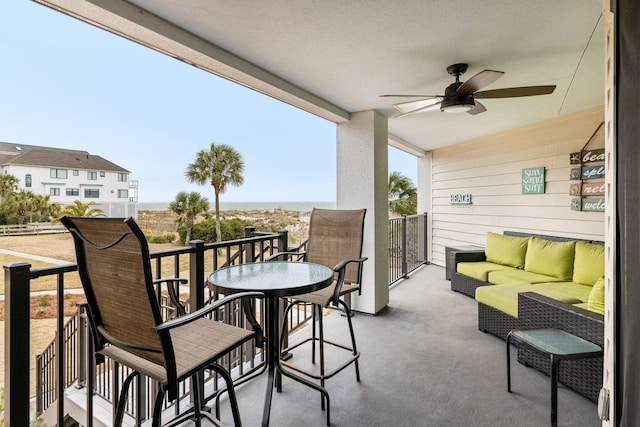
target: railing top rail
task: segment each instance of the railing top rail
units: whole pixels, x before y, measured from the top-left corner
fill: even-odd
[[[194,247],[188,246],[172,249],[167,249],[156,251],[150,253],[150,258],[153,259],[176,255],[185,254],[191,253],[195,251]]]
[[[278,233],[261,233],[261,235],[257,236],[239,239],[233,240],[229,240],[220,242],[206,243],[204,248],[216,248],[237,245],[248,243],[259,242],[267,240],[276,239],[280,237]]]

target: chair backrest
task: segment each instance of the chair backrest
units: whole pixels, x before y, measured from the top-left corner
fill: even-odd
[[[105,341],[145,358],[164,365],[161,342],[157,334],[150,329],[162,321],[160,309],[155,296],[152,278],[148,245],[145,236],[132,218],[94,218],[64,217],[60,220],[72,233],[74,240],[79,273],[92,317],[93,325],[99,334],[100,342],[96,344],[101,348]]]
[[[359,259],[362,253],[364,222],[366,209],[345,210],[319,209],[315,208],[311,212],[307,249],[306,261],[324,265],[333,269],[340,262],[347,259]],[[347,266],[345,277],[345,283],[360,283],[360,269],[356,262]]]

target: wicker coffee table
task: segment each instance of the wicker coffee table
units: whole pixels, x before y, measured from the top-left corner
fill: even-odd
[[[507,390],[511,393],[510,352],[510,342],[519,343],[526,343],[536,350],[545,355],[550,357],[551,363],[551,427],[557,427],[557,389],[559,366],[560,360],[570,360],[583,359],[597,357],[602,355],[602,348],[595,344],[559,329],[531,329],[529,330],[514,330],[510,331],[506,338],[507,360]]]

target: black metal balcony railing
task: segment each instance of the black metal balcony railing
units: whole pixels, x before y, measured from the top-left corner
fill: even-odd
[[[404,215],[399,218],[393,218],[389,220],[389,283],[390,285],[403,278],[407,278],[408,274],[420,266],[427,263],[427,213],[419,215],[414,215],[410,216]]]
[[[32,268],[26,263],[5,264],[5,349],[5,396],[5,425],[27,425],[29,414],[29,372],[29,343],[29,301],[31,280],[46,276],[57,276],[58,305],[56,338],[36,359],[36,410],[41,413],[55,403],[57,410],[57,425],[64,425],[64,393],[67,388],[73,386],[94,391],[87,394],[87,427],[93,423],[93,395],[99,396],[109,401],[118,393],[119,386],[128,373],[127,368],[114,365],[112,361],[93,358],[85,313],[83,304],[75,315],[65,323],[63,315],[64,276],[77,271],[76,264],[38,268]],[[204,286],[206,273],[226,266],[263,261],[273,253],[292,249],[286,247],[288,236],[286,231],[275,233],[256,232],[255,228],[247,227],[245,239],[207,244],[201,241],[194,241],[187,247],[151,253],[154,278],[167,277],[188,278],[189,286],[182,299],[185,309],[202,307],[207,300],[218,298]],[[390,262],[389,285],[395,282],[426,262],[426,214],[389,220]],[[146,379],[134,384],[126,412],[141,422],[152,412],[151,404],[158,388],[153,381]],[[221,362],[238,378],[263,364],[262,354],[254,348],[246,346]],[[292,312],[287,321],[289,330],[294,330],[308,319],[308,312]],[[159,292],[158,298],[167,318],[173,315],[175,307],[167,297]],[[229,322],[242,317],[237,314],[238,306],[226,308],[224,312]],[[182,402],[190,400],[189,381],[182,385]],[[217,388],[217,377],[206,378],[209,387]],[[258,313],[264,313],[263,307],[257,307]]]

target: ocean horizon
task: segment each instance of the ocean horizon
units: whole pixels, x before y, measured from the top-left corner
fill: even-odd
[[[231,210],[243,210],[247,211],[254,210],[271,210],[275,209],[290,210],[302,212],[312,211],[312,208],[336,209],[336,202],[332,201],[295,201],[251,202],[224,202],[220,201],[220,211]],[[137,207],[138,211],[147,210],[153,210],[157,211],[168,210],[168,206],[171,202],[138,202]],[[210,206],[213,211],[213,202]]]

